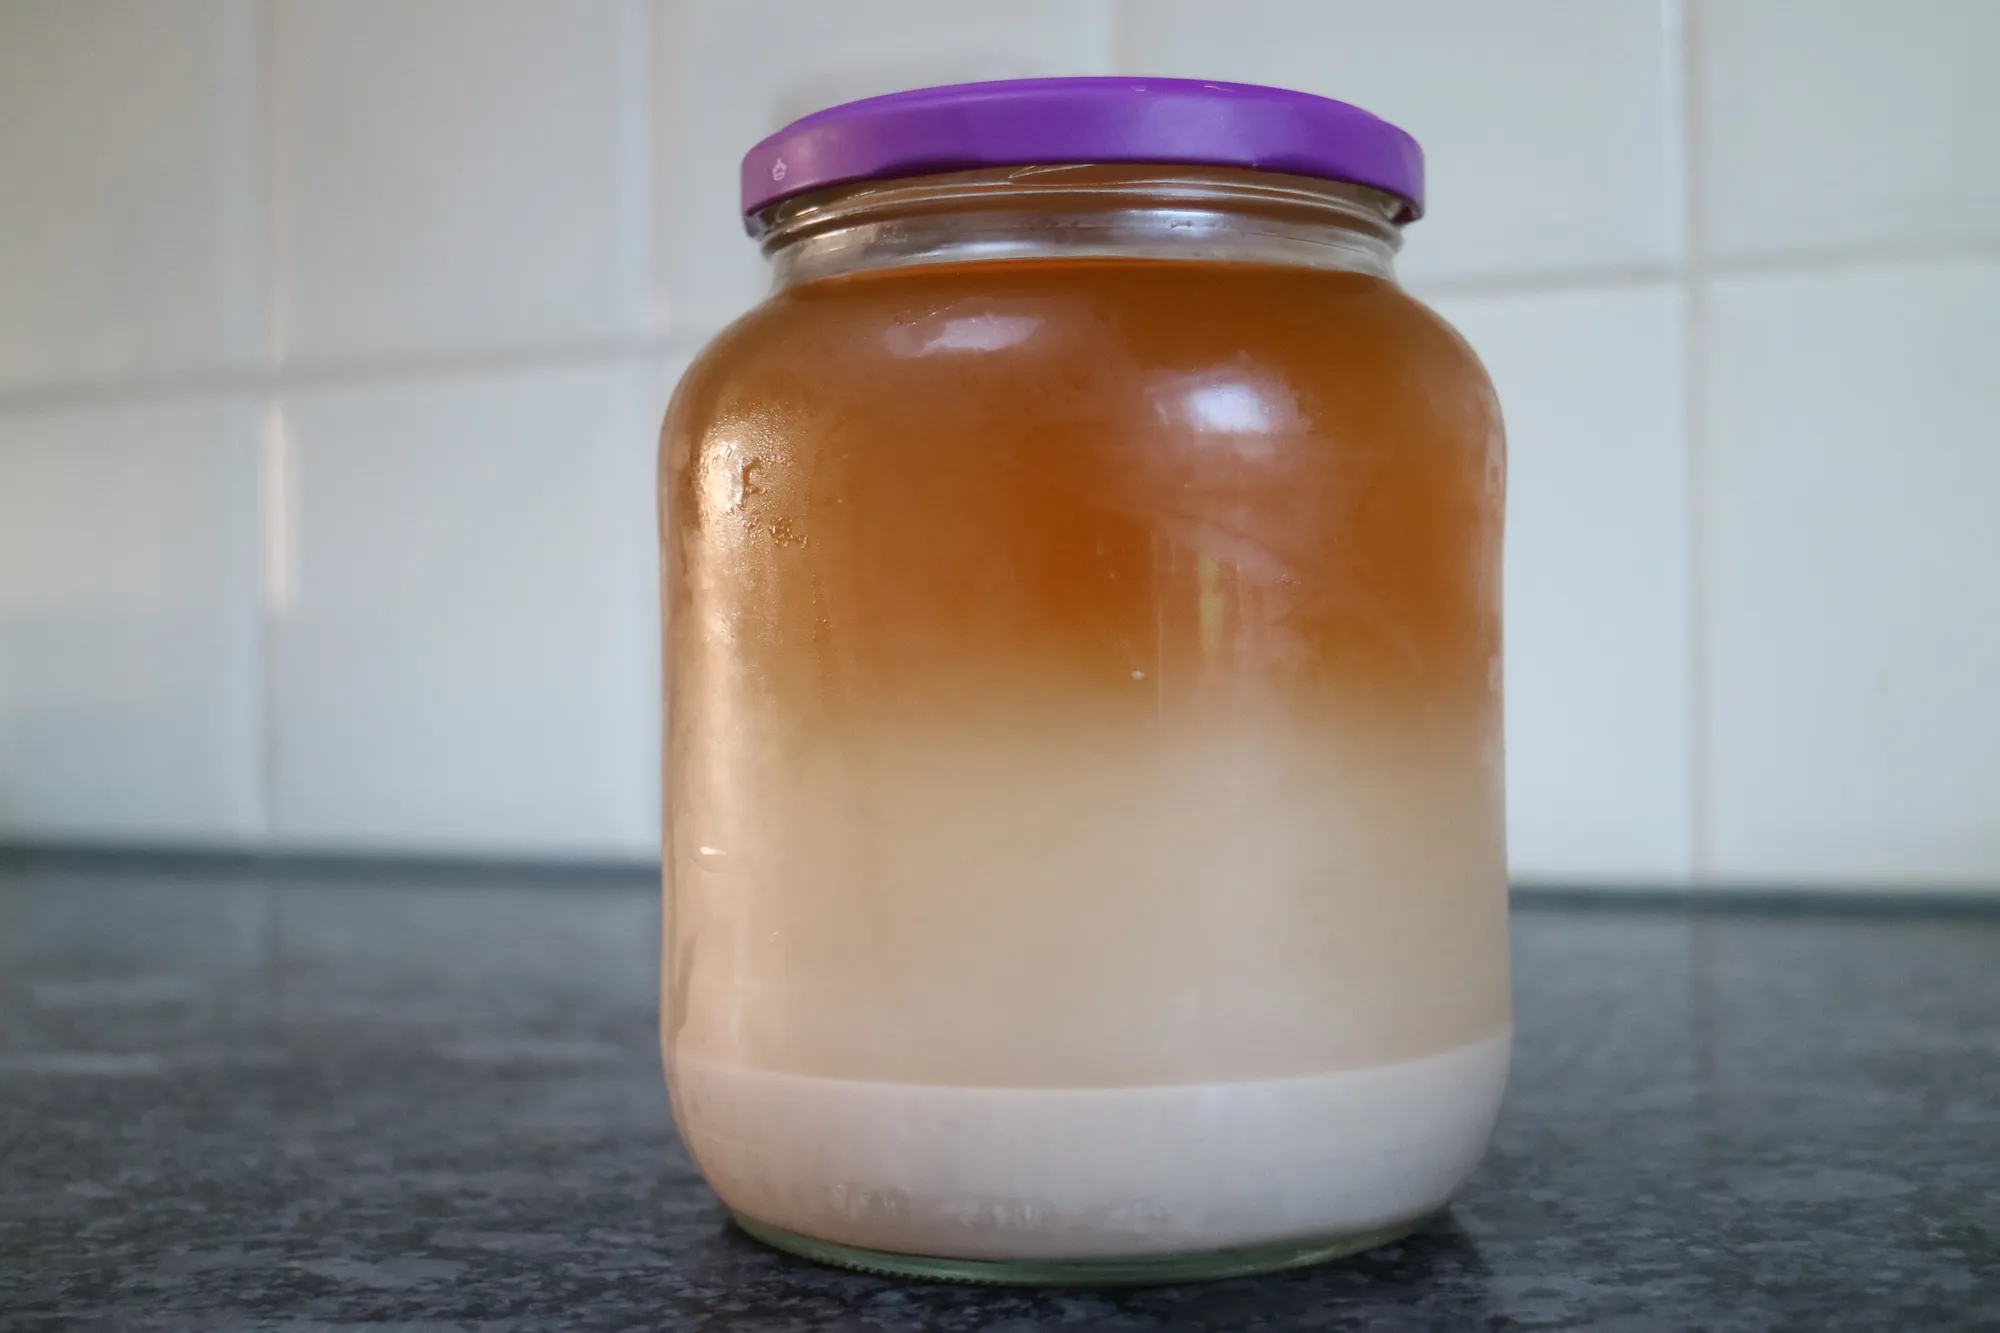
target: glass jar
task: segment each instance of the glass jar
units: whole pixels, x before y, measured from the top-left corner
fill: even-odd
[[[1394,281],[1401,226],[1421,212],[1421,160],[1407,135],[1344,104],[1277,90],[1107,78],[928,89],[819,113],[753,149],[744,168],[748,222],[776,267],[773,293],[698,356],[673,398],[661,440],[669,717],[663,1044],[676,1119],[694,1162],[747,1231],[799,1254],[875,1270],[1022,1281],[1162,1280],[1310,1263],[1403,1234],[1446,1203],[1483,1152],[1505,1082],[1510,1036],[1501,752],[1500,581],[1504,448],[1494,392],[1466,342]]]

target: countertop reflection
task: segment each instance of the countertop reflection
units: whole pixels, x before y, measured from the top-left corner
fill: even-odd
[[[2000,906],[1880,906],[1821,900],[1723,906],[1520,895],[1514,915],[1518,1035],[1513,1085],[1492,1152],[1452,1212],[1404,1243],[1321,1269],[1203,1286],[1049,1293],[901,1284],[820,1269],[765,1250],[728,1227],[673,1137],[655,1044],[657,895],[645,874],[7,855],[0,856],[0,1310],[9,1327],[279,1327],[393,1321],[430,1328],[919,1329],[1935,1329],[2000,1327]]]

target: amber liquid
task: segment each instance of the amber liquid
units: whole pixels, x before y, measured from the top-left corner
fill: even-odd
[[[1503,443],[1492,390],[1464,342],[1391,283],[1359,274],[1244,265],[1072,259],[901,268],[791,287],[724,333],[682,381],[662,437],[669,635],[669,900],[664,1027],[670,1047],[705,1061],[835,1079],[1021,1088],[1112,1087],[1294,1077],[1413,1059],[1488,1038],[1508,1025],[1500,770],[1499,585]]]

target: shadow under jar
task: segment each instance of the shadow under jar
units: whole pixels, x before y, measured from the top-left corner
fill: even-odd
[[[1006,1281],[1152,1281],[1253,1271],[1325,1259],[1402,1234],[1448,1201],[1482,1154],[1505,1082],[1510,1036],[1502,795],[1500,573],[1505,448],[1493,389],[1464,340],[1394,281],[1401,226],[1421,212],[1421,153],[1402,131],[1337,101],[1232,85],[1086,78],[930,89],[819,112],[756,147],[745,161],[745,214],[776,269],[772,295],[712,341],[680,382],[661,439],[669,717],[663,1042],[675,1116],[697,1166],[746,1230],[784,1249],[871,1270]]]

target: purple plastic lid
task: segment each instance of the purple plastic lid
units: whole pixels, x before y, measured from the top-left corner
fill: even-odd
[[[1132,162],[1232,166],[1361,184],[1398,196],[1407,204],[1398,222],[1411,222],[1423,213],[1423,155],[1416,139],[1394,125],[1348,103],[1294,91],[1252,85],[1135,77],[1075,77],[975,83],[920,89],[848,103],[806,116],[752,147],[741,165],[741,201],[746,216],[802,192],[850,182],[1014,165]]]

